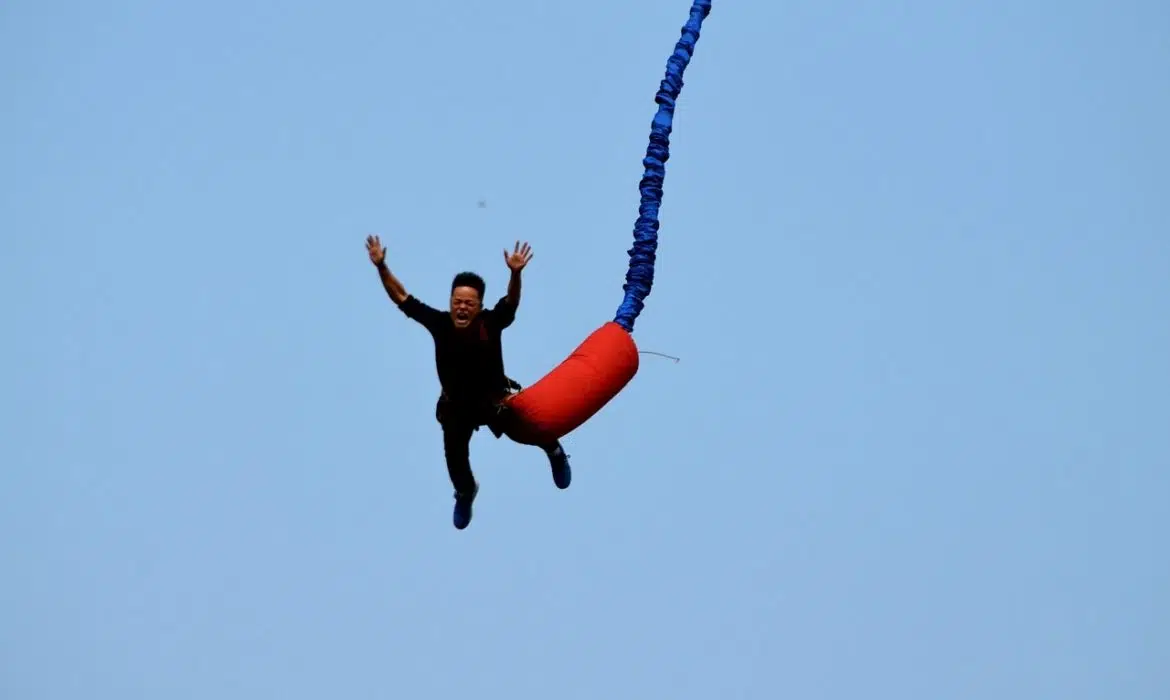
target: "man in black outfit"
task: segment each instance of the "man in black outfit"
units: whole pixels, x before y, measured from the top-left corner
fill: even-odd
[[[469,462],[469,443],[474,432],[486,425],[497,438],[505,434],[511,414],[502,407],[502,401],[520,386],[504,374],[501,334],[514,320],[520,299],[521,273],[533,256],[529,245],[517,242],[513,252],[504,251],[505,261],[511,273],[506,295],[491,309],[483,309],[485,282],[479,275],[469,272],[458,273],[453,280],[448,312],[444,312],[429,306],[409,294],[385,264],[385,251],[378,236],[369,236],[366,241],[369,258],[377,269],[386,293],[404,314],[428,329],[434,341],[436,367],[442,389],[436,408],[436,417],[442,427],[447,468],[455,493],[453,521],[456,528],[463,529],[470,523],[473,503],[479,489]],[[568,488],[572,478],[568,458],[558,441],[541,446],[548,456],[555,484],[562,489]]]

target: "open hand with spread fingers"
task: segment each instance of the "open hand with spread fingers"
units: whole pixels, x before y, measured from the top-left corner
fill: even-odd
[[[382,245],[378,236],[374,235],[367,236],[366,245],[370,260],[375,266],[379,266],[385,262],[385,250]]]
[[[527,242],[521,243],[517,240],[514,250],[510,253],[504,248],[504,255],[505,261],[509,269],[514,273],[518,273],[529,263],[533,256],[530,246]]]

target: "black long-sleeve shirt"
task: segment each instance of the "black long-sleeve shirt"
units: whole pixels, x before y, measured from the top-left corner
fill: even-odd
[[[511,382],[505,375],[502,348],[502,331],[513,323],[517,308],[502,296],[493,308],[481,311],[467,328],[457,328],[450,314],[427,305],[411,295],[398,305],[406,316],[419,323],[429,331],[434,341],[436,367],[440,383],[447,400],[458,402],[480,402],[497,399],[507,393]]]

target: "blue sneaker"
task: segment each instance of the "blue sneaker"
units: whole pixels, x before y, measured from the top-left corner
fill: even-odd
[[[558,444],[553,450],[547,452],[550,461],[550,465],[554,482],[559,489],[567,489],[571,482],[571,470],[569,462],[569,457],[565,452],[562,446]]]
[[[466,528],[470,523],[472,516],[472,505],[477,495],[479,488],[476,483],[474,490],[468,494],[466,493],[455,492],[455,503],[453,511],[453,524],[457,529],[462,530]]]

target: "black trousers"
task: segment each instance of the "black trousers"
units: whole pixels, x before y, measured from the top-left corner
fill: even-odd
[[[480,427],[487,426],[497,439],[508,433],[508,422],[512,417],[509,411],[501,407],[501,402],[506,395],[475,401],[451,401],[441,396],[436,407],[436,417],[442,428],[445,459],[452,486],[458,493],[471,493],[475,488],[475,478],[470,462],[469,451],[471,438]],[[550,453],[561,445],[554,441],[548,445],[540,446],[546,453]]]

